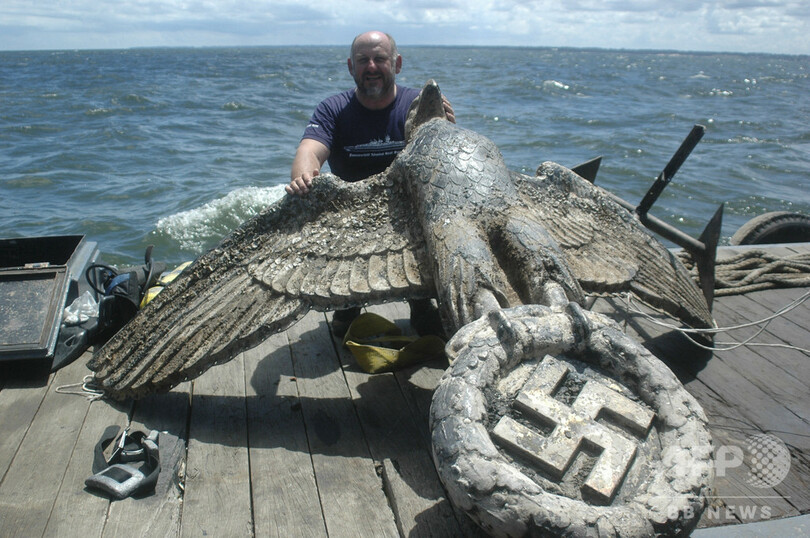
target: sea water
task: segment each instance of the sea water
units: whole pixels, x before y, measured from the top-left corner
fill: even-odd
[[[270,47],[262,48],[148,49],[92,51],[0,52],[0,237],[81,234],[98,243],[107,263],[136,263],[148,244],[155,244],[154,258],[173,264],[197,257],[249,217],[283,196],[294,152],[311,112],[320,99],[354,85],[346,67],[347,47]],[[810,56],[528,48],[401,47],[405,63],[397,82],[417,88],[433,77],[454,105],[459,125],[481,133],[497,143],[509,168],[532,176],[540,162],[551,160],[570,167],[597,156],[604,157],[596,183],[636,205],[695,124],[705,125],[705,135],[650,212],[696,238],[719,205],[725,204],[723,242],[750,218],[768,211],[810,211]]]

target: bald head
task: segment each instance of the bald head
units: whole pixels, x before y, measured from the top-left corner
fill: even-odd
[[[359,46],[372,46],[379,45],[383,47],[393,59],[398,56],[396,43],[393,37],[389,34],[378,31],[369,31],[364,33],[357,35],[352,42],[350,53],[350,58],[353,58]]]

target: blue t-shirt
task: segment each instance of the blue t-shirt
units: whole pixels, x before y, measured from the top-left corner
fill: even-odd
[[[420,94],[418,90],[397,85],[397,92],[395,101],[382,110],[370,110],[363,106],[356,97],[354,88],[330,97],[320,103],[313,114],[302,138],[314,139],[326,145],[330,150],[328,161],[332,173],[347,181],[357,181],[384,170],[405,146],[404,128],[408,110],[412,101]]]

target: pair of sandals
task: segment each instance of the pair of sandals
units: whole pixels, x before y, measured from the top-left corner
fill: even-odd
[[[156,429],[147,434],[139,431],[131,433],[126,429],[119,434],[119,426],[109,426],[94,450],[93,475],[84,481],[87,487],[104,493],[112,499],[120,500],[130,496],[144,494],[154,491],[161,469],[158,441],[159,433]],[[110,453],[109,458],[104,454]]]

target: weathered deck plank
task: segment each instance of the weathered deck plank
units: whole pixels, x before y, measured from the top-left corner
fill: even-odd
[[[810,390],[807,377],[800,374],[806,373],[807,357],[795,350],[781,349],[776,353],[773,347],[754,346],[756,347],[742,347],[726,351],[714,351],[714,358],[738,370],[740,374],[805,421],[810,420],[810,401],[805,397]],[[735,323],[743,320],[738,311],[726,303],[715,309],[716,315],[722,315],[724,320]],[[723,334],[725,341],[740,341],[749,337],[756,330],[750,329],[739,329]],[[757,337],[757,341],[763,343],[780,344],[785,341],[770,332],[766,332]],[[810,342],[810,335],[804,340]]]
[[[255,537],[310,537],[327,536],[302,413],[297,379],[294,374],[292,360],[286,334],[280,332],[255,349],[245,352],[246,373],[250,373],[247,385],[247,403],[250,463]]]
[[[340,363],[331,342],[324,315],[312,312],[288,330],[301,402],[324,519],[329,536],[398,536],[395,522],[384,495],[381,481],[373,462],[344,377]]]
[[[201,536],[251,535],[253,531],[250,491],[250,471],[248,455],[247,421],[245,403],[245,383],[244,360],[242,355],[218,368],[214,375],[202,376],[194,381],[189,437],[181,536]]]
[[[49,389],[60,385],[73,382],[76,377],[80,379],[86,370],[83,365],[74,363],[53,376],[46,392],[0,484],[0,536],[39,536],[43,535],[67,470],[68,465],[90,405],[86,399],[66,396]]]
[[[5,475],[46,395],[50,389],[51,375],[44,383],[39,380],[25,380],[19,368],[14,368],[2,364],[2,374],[6,379],[3,388],[0,392],[0,454],[0,481]]]

